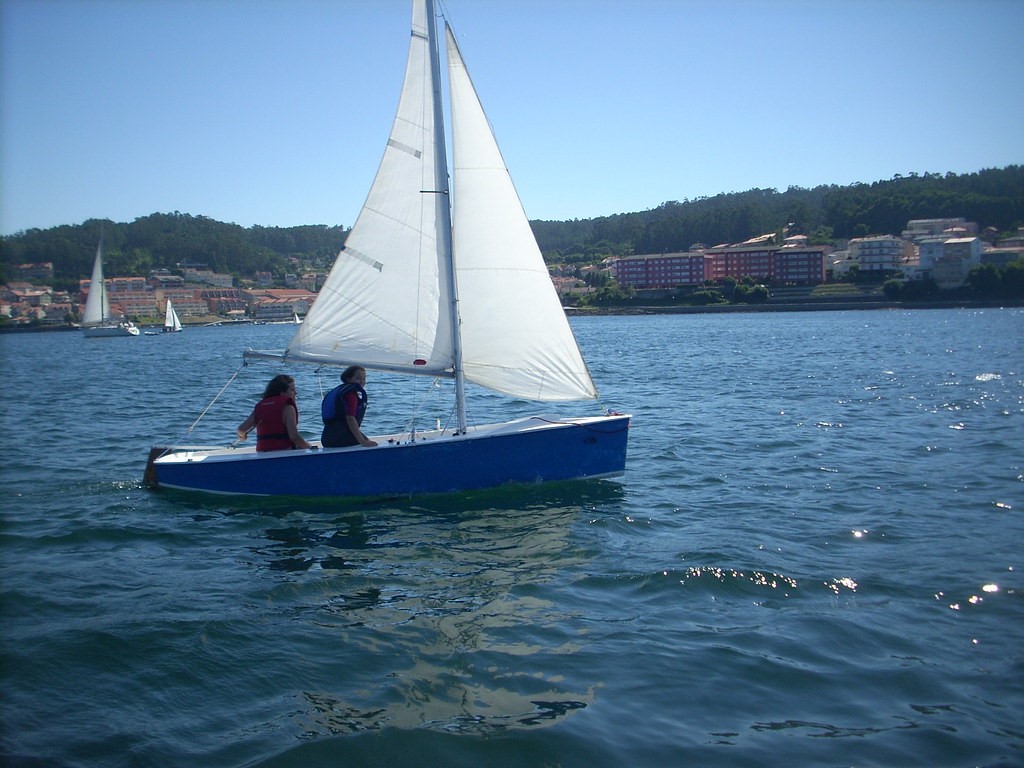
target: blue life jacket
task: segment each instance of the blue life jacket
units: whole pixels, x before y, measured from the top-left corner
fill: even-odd
[[[322,420],[325,424],[344,419],[346,415],[342,400],[347,393],[355,391],[358,403],[355,416],[357,423],[361,425],[366,409],[368,401],[368,394],[358,383],[350,382],[339,385],[329,392],[323,399],[321,409]]]

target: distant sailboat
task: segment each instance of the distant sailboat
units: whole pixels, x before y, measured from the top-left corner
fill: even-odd
[[[89,337],[139,336],[139,329],[127,319],[116,320],[112,316],[103,271],[103,240],[101,235],[94,263],[82,324],[83,335]]]
[[[171,300],[168,298],[166,303],[165,322],[164,320],[163,332],[178,332],[182,331],[182,326],[179,318],[173,307]]]
[[[454,164],[450,191],[442,113],[440,61],[433,0],[415,0],[404,89],[382,162],[365,204],[321,292],[284,352],[246,352],[247,357],[342,368],[354,364],[373,370],[454,379],[453,426],[373,437],[378,446],[256,452],[253,446],[152,448],[145,479],[152,486],[226,494],[349,497],[473,490],[518,483],[615,476],[624,472],[630,416],[612,412],[584,418],[546,414],[478,426],[467,423],[465,385],[470,382],[514,398],[541,401],[596,400],[597,394],[449,26],[446,34],[452,107]]]
[[[298,325],[302,324],[303,320],[299,318],[298,314],[293,312],[293,324]]]

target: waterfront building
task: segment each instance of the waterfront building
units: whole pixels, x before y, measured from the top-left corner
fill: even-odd
[[[206,302],[211,313],[225,315],[231,312],[239,312],[243,314],[247,307],[247,299],[239,289],[212,289],[200,289],[196,291],[197,297]]]
[[[955,288],[963,285],[971,269],[980,265],[983,248],[983,244],[979,237],[967,237],[965,238],[951,238],[945,241],[941,258],[937,259],[932,268],[931,276],[935,281],[939,288],[946,289]]]
[[[943,249],[945,242],[950,238],[941,236],[936,236],[923,238],[917,243],[918,251],[918,269],[916,277],[925,278],[931,277],[931,273],[935,264],[943,255]]]
[[[276,322],[291,321],[295,315],[305,315],[308,311],[308,304],[290,299],[265,298],[257,302],[253,308],[253,315],[256,320],[268,322]]]
[[[774,254],[771,277],[773,285],[817,285],[826,282],[826,258],[830,249],[825,246],[785,245]]]
[[[149,290],[146,278],[141,277],[127,277],[105,278],[104,283],[108,294],[113,302],[113,294],[130,294],[143,293]],[[79,279],[79,289],[80,301],[84,304],[90,288],[91,279]]]
[[[197,269],[189,267],[184,269],[184,280],[188,283],[195,283],[224,288],[229,288],[233,287],[233,278],[230,274],[216,273],[207,269]]]
[[[612,271],[616,281],[623,286],[629,286],[639,289],[671,289],[683,286],[701,286],[708,277],[706,265],[707,259],[703,253],[679,253],[637,255],[619,258],[612,264]]]
[[[984,242],[978,237],[951,237],[947,235],[924,238],[918,244],[919,262],[916,269],[907,271],[906,277],[913,279],[933,278],[945,284],[961,285],[970,269],[980,265],[983,261]],[[943,261],[943,266],[939,268],[936,276],[936,266]]]
[[[834,281],[842,280],[846,278],[853,263],[852,258],[848,250],[843,249],[834,251],[828,255],[827,278]]]
[[[825,246],[804,246],[805,238],[793,238],[786,246],[775,246],[772,235],[766,235],[733,245],[720,245],[697,252],[640,255],[620,258],[613,263],[613,276],[620,285],[643,289],[669,290],[683,286],[699,286],[710,280],[719,282],[728,278],[740,281],[747,277],[785,285],[817,285],[826,280],[825,258],[830,249]]]
[[[717,282],[729,277],[740,280],[748,276],[760,281],[769,280],[772,270],[775,248],[762,245],[742,245],[716,246],[705,251],[709,260],[708,269],[709,279]]]
[[[852,261],[859,265],[860,272],[891,272],[902,271],[905,265],[913,261],[915,255],[914,246],[911,241],[889,235],[854,238],[849,241],[849,249]]]
[[[106,282],[109,294],[132,293],[145,292],[148,288],[147,283],[145,278],[137,276],[125,277],[106,278]]]
[[[1015,248],[1019,249],[1024,248],[1024,227],[1019,227],[1016,235],[1004,239],[997,242],[997,247],[1002,248]]]
[[[730,278],[740,281],[747,278],[779,285],[816,285],[826,281],[826,257],[830,250],[827,246],[811,246],[803,244],[806,238],[798,237],[787,239],[787,244],[782,246],[774,245],[774,235],[763,235],[740,244],[715,246],[704,251],[709,260],[707,270],[709,279],[719,281]]]
[[[594,292],[593,288],[585,283],[582,279],[574,277],[551,276],[552,282],[559,297],[564,300],[567,297],[585,295]]]
[[[185,283],[183,276],[172,273],[165,269],[159,269],[151,272],[148,277],[148,284],[155,289],[174,289],[183,287]]]
[[[919,243],[923,239],[943,235],[949,237],[954,235],[965,236],[978,234],[978,225],[974,222],[969,222],[962,217],[948,218],[913,220],[908,221],[907,227],[902,233],[902,239]]]
[[[141,291],[123,291],[116,294],[111,293],[110,298],[112,309],[116,304],[115,316],[118,310],[126,316],[134,318],[148,318],[162,316],[157,304],[156,295],[152,290],[143,290]]]
[[[176,289],[162,289],[157,291],[155,295],[155,303],[159,308],[159,312],[162,316],[166,311],[166,301],[170,298],[178,315],[182,317],[189,316],[204,316],[211,313],[208,302],[200,296],[201,291],[191,288],[178,288]]]
[[[53,303],[53,299],[52,290],[48,288],[39,288],[29,284],[22,284],[17,287],[12,287],[5,293],[13,302],[22,304],[29,307],[37,307],[49,305]]]
[[[293,313],[303,317],[309,310],[316,298],[316,294],[302,289],[269,289],[265,290],[247,290],[242,292],[250,304],[254,319],[271,322],[292,319]]]
[[[992,264],[1002,270],[1009,264],[1016,261],[1024,259],[1024,246],[1015,248],[1003,247],[983,249],[981,256],[981,264]]]
[[[46,262],[44,263],[31,263],[16,265],[13,269],[13,273],[17,280],[35,283],[52,281],[54,277],[54,270],[52,262]]]

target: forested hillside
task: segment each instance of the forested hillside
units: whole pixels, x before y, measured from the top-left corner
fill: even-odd
[[[899,234],[911,219],[962,217],[1007,234],[1024,225],[1024,166],[1017,165],[967,174],[923,174],[847,186],[754,190],[680,202],[667,202],[652,210],[573,221],[532,221],[539,244],[549,262],[591,263],[609,255],[682,251],[697,243],[712,245],[739,241],[787,227],[790,233],[807,234],[813,244],[872,234]],[[53,262],[56,288],[70,289],[89,275],[101,229],[105,243],[105,269],[108,276],[144,275],[156,268],[169,268],[185,262],[204,264],[215,271],[247,277],[258,271],[269,271],[282,279],[285,272],[328,269],[344,240],[346,229],[321,225],[285,228],[237,226],[178,212],[148,215],[128,224],[95,220],[43,230],[36,229],[0,238],[0,283],[9,281],[13,264]]]
[[[270,271],[278,278],[302,268],[327,270],[344,241],[346,229],[320,225],[285,228],[259,227],[244,228],[238,225],[219,222],[206,217],[177,213],[153,214],[128,223],[94,220],[42,230],[36,229],[3,238],[0,244],[0,283],[10,280],[10,265],[49,262],[54,264],[54,288],[77,289],[78,280],[89,277],[101,232],[104,242],[104,270],[108,277],[144,275],[157,268],[175,269],[178,264],[202,264],[217,272],[250,277],[257,271]]]
[[[784,192],[758,189],[681,202],[667,202],[653,210],[575,221],[537,221],[532,223],[539,242],[549,260],[586,262],[601,254],[683,252],[696,243],[710,245],[733,243],[788,227],[791,233],[807,234],[814,244],[872,234],[900,234],[910,219],[961,217],[978,223],[981,229],[992,227],[1001,232],[1012,232],[1024,223],[1024,166],[1017,165],[969,174],[923,174],[848,186],[824,186],[808,189],[793,187]]]

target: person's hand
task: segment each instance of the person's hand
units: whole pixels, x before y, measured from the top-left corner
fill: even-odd
[[[237,434],[239,440],[244,440],[248,437],[247,436],[248,433],[241,430],[236,430],[236,434]]]

